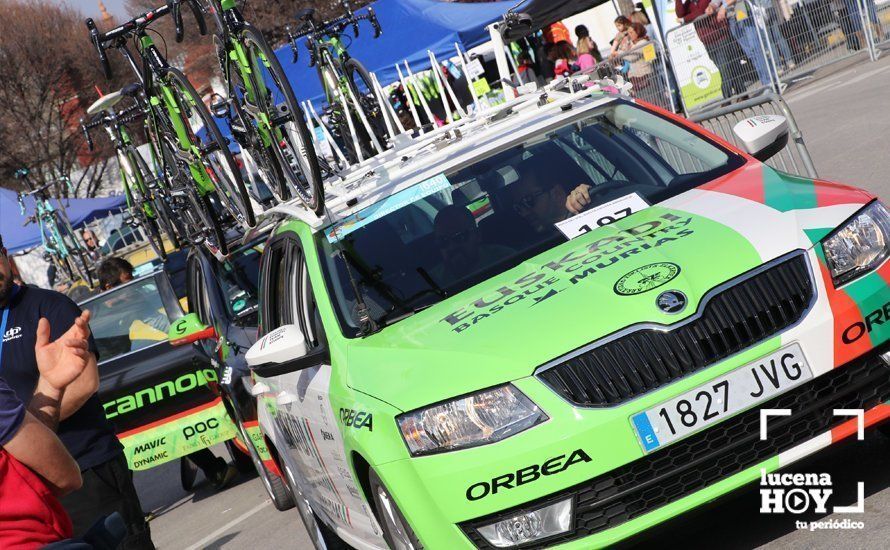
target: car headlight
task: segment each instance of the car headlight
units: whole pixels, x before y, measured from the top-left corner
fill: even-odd
[[[507,438],[544,421],[548,418],[532,401],[512,385],[505,385],[400,415],[397,421],[410,452],[414,456],[436,452],[448,451],[491,443]]]
[[[834,231],[822,241],[823,248],[828,266],[835,286],[840,286],[878,267],[890,254],[890,214],[882,203],[876,201],[861,210],[841,227]]]

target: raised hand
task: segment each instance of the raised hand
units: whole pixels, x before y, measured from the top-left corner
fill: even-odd
[[[47,319],[41,318],[37,327],[35,353],[39,372],[42,378],[51,386],[57,390],[62,391],[81,374],[89,363],[91,353],[88,349],[88,340],[90,333],[89,325],[90,311],[84,311],[75,321],[68,331],[53,342],[49,342],[50,334],[50,324]]]

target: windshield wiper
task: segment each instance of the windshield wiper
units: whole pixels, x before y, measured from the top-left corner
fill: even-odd
[[[431,302],[422,305],[404,309],[395,309],[385,314],[378,319],[378,331],[384,327],[395,323],[429,308],[438,302]],[[396,315],[392,315],[398,312],[400,312]]]

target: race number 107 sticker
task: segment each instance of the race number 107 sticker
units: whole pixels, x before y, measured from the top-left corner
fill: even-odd
[[[636,193],[632,193],[597,206],[557,223],[556,227],[569,239],[574,239],[596,228],[607,225],[649,207],[648,203]]]

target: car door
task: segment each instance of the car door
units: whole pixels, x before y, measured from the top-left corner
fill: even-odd
[[[195,313],[203,324],[207,326],[214,326],[220,335],[220,327],[214,317],[210,301],[207,285],[205,266],[199,254],[194,254],[189,258],[187,268],[187,295],[189,311]],[[219,367],[216,350],[217,342],[212,339],[204,339],[195,343],[209,358],[215,370],[219,373]]]
[[[361,496],[347,461],[330,394],[332,367],[329,358],[319,364],[302,370],[281,373],[262,380],[274,396],[274,405],[266,408],[272,413],[275,428],[281,438],[280,452],[293,472],[301,493],[309,500],[313,508],[326,523],[346,530],[365,539],[379,540],[379,528]],[[300,242],[295,236],[288,236],[279,243],[271,244],[268,251],[271,255],[264,282],[263,309],[263,334],[286,324],[298,325],[304,337],[309,354],[327,347],[325,328],[320,315]]]

